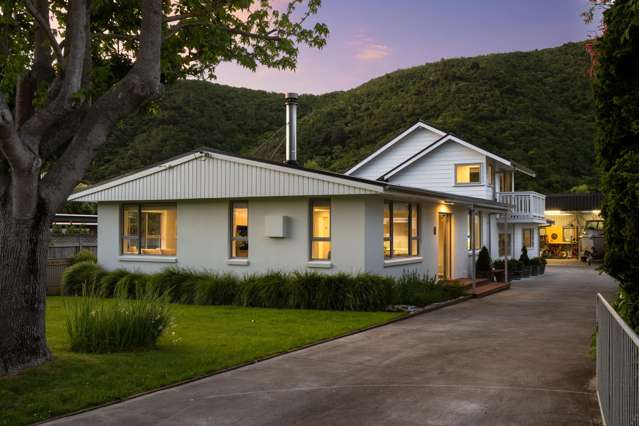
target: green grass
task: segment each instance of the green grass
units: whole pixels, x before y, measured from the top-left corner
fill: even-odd
[[[70,352],[65,320],[64,297],[49,297],[47,311],[47,337],[54,357],[53,361],[15,376],[0,378],[0,425],[26,424],[126,397],[133,394],[202,375],[326,338],[387,321],[401,314],[381,312],[348,312],[251,308],[216,306],[171,305],[176,325],[159,340],[158,350],[143,352],[104,354],[81,354]]]

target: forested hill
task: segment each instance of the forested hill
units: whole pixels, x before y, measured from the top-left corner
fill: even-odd
[[[348,91],[300,98],[298,137],[300,160],[315,167],[343,171],[420,119],[484,148],[533,168],[539,176],[534,181],[519,179],[518,189],[534,189],[549,193],[563,191],[584,183],[594,186],[597,181],[594,169],[594,112],[588,75],[589,59],[582,43],[571,43],[560,47],[529,52],[518,52],[445,60],[387,74]],[[167,89],[164,97],[149,110],[124,122],[114,134],[87,177],[91,180],[101,179],[170,157],[202,145],[273,159],[284,159],[283,102],[281,94],[235,88],[202,82],[185,81]]]

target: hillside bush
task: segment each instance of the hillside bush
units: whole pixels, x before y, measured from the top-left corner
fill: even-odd
[[[171,320],[167,296],[160,294],[150,286],[142,286],[137,289],[136,298],[129,299],[129,287],[123,282],[117,286],[113,299],[103,299],[97,293],[85,290],[84,297],[71,299],[64,304],[67,316],[67,328],[71,350],[75,352],[96,353],[103,353],[153,349],[159,337],[168,326]]]
[[[77,253],[75,255],[71,260],[71,265],[81,262],[88,261],[95,263],[97,263],[97,258],[95,254],[91,251],[86,249],[82,249]]]
[[[62,295],[81,295],[83,291],[83,287],[86,287],[92,290],[96,287],[96,283],[98,283],[104,271],[101,267],[94,262],[90,261],[83,261],[74,264],[66,268],[62,276]]]

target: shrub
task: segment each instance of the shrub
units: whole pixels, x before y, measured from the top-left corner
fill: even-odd
[[[522,246],[521,253],[519,260],[521,263],[523,267],[529,266],[530,262],[530,258],[529,260],[527,249],[526,246]]]
[[[392,289],[395,281],[390,278],[364,273],[349,278],[346,290],[343,309],[346,310],[369,311],[383,310],[392,303]]]
[[[503,270],[505,267],[505,263],[503,259],[498,259],[493,262],[493,267],[498,270]]]
[[[110,300],[101,298],[95,293],[89,291],[84,293],[85,297],[69,300],[65,305],[67,317],[67,329],[70,341],[71,350],[75,352],[102,353],[150,349],[155,347],[158,339],[170,322],[170,316],[167,296],[160,294],[149,286],[139,287],[136,299],[128,299],[128,288],[124,285],[118,285],[114,299]]]
[[[239,292],[240,286],[238,278],[230,274],[218,275],[203,276],[196,283],[193,303],[201,305],[229,305],[233,304]]]
[[[88,261],[95,263],[97,263],[97,258],[95,254],[91,251],[86,249],[81,249],[71,260],[71,265],[81,262]]]
[[[129,274],[130,272],[124,269],[117,269],[113,271],[106,272],[102,275],[98,283],[98,290],[99,294],[103,297],[113,297],[117,284],[124,276]]]
[[[491,260],[490,255],[487,248],[483,246],[480,251],[476,263],[476,272],[487,272],[491,270]]]
[[[515,259],[509,259],[508,262],[508,267],[510,271],[514,272],[518,272],[522,270],[522,266],[523,266],[522,262],[519,261]]]
[[[404,274],[396,281],[397,295],[398,303],[417,306],[423,306],[461,296],[465,290],[459,285],[445,281],[438,281],[435,276],[421,275],[414,272]]]
[[[328,274],[323,275],[321,280],[318,281],[319,285],[317,288],[315,296],[315,309],[330,310],[345,310],[345,305],[346,293],[352,279],[347,273],[338,273],[330,275]]]
[[[262,275],[252,275],[245,278],[242,284],[239,294],[239,304],[243,306],[284,308],[288,307],[289,297],[288,275],[280,272],[273,272]]]
[[[168,293],[171,302],[178,303],[193,303],[195,296],[195,291],[197,283],[202,274],[192,270],[174,267],[164,269],[162,272],[152,275],[149,279],[150,285],[162,294]]]
[[[78,295],[82,294],[83,286],[93,290],[104,272],[100,266],[91,261],[84,261],[72,265],[66,268],[62,276],[62,295]]]
[[[148,283],[148,275],[142,273],[136,272],[132,272],[122,276],[119,281],[118,280],[114,294],[114,297],[117,297],[115,293],[119,291],[123,292],[125,294],[130,298],[136,298],[139,293],[144,293],[146,287]]]

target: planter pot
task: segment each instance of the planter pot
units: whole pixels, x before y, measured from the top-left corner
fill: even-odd
[[[495,277],[496,281],[501,282],[505,282],[505,270],[501,269],[503,270],[495,270]],[[510,273],[509,275],[511,275]]]
[[[522,272],[520,271],[513,271],[511,274],[509,271],[509,275],[510,275],[512,280],[518,280],[522,278]]]
[[[530,276],[531,272],[530,267],[528,266],[524,266],[522,269],[521,274],[523,278],[527,278]]]
[[[543,264],[539,266],[539,273],[543,275],[545,272],[546,264]]]
[[[538,265],[534,265],[530,267],[531,269],[531,275],[533,276],[537,276],[539,273],[539,267]]]
[[[476,278],[481,279],[491,279],[492,281],[492,271],[476,271]]]

